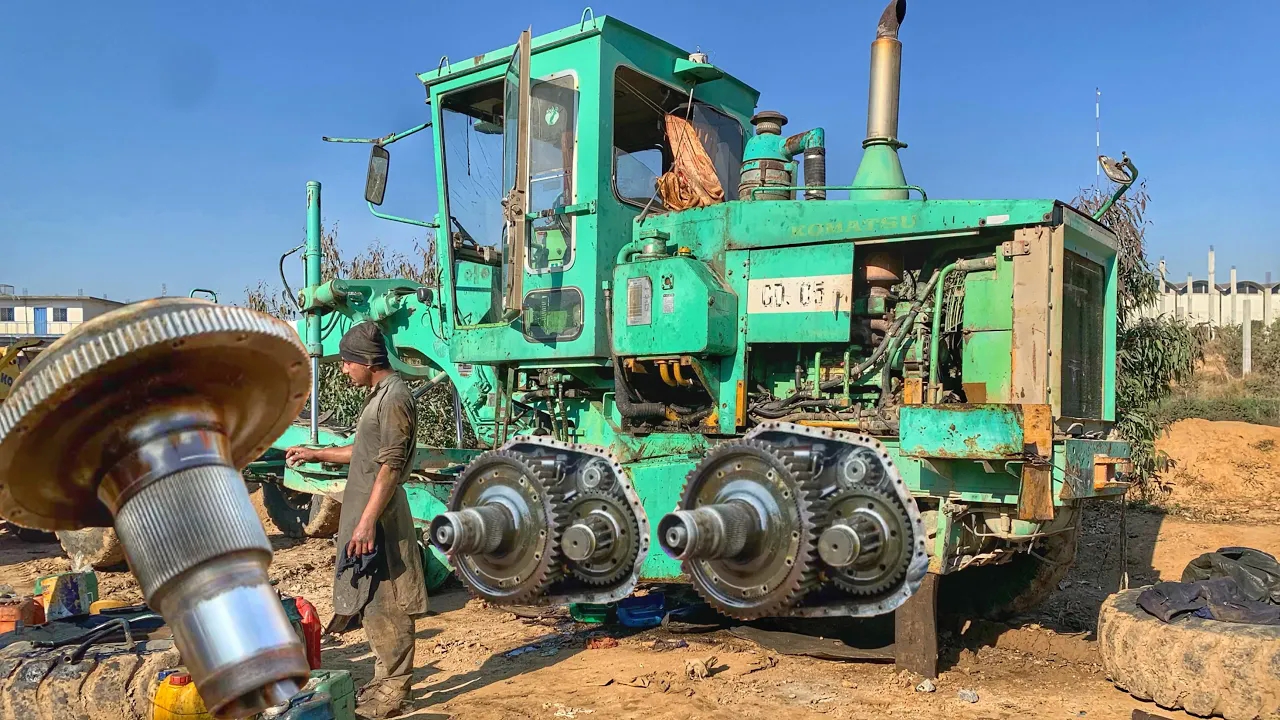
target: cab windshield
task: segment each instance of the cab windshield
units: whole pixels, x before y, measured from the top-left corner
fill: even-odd
[[[514,147],[504,148],[504,127],[516,121],[516,114],[504,107],[504,82],[500,79],[447,94],[440,103],[450,239],[455,247],[486,247],[501,251],[504,240],[503,200],[514,181]],[[574,203],[574,167],[578,97],[574,75],[560,74],[531,83],[529,212],[538,213]],[[526,255],[529,271],[542,272],[566,268],[572,260],[572,224],[570,218],[555,214],[531,222]]]

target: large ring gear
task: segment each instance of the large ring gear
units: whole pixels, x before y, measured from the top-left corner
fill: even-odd
[[[664,517],[658,526],[658,540],[667,554],[681,561],[696,590],[718,611],[742,620],[781,615],[845,615],[878,614],[895,608],[916,589],[927,567],[920,517],[895,468],[877,442],[864,436],[769,422],[740,440],[729,441],[715,448],[689,474],[677,510]]]
[[[813,588],[817,574],[817,529],[824,523],[819,498],[820,488],[813,480],[810,460],[790,451],[757,441],[745,440],[723,444],[709,453],[689,475],[678,510],[666,516],[659,524],[659,540],[667,552],[683,562],[699,593],[715,608],[734,617],[746,619],[775,615],[790,607]]]
[[[563,522],[562,492],[559,487],[559,478],[552,463],[504,450],[495,450],[478,455],[460,475],[449,498],[449,512],[438,515],[431,523],[430,538],[437,547],[451,557],[456,571],[465,584],[484,598],[496,602],[511,603],[528,601],[544,593],[560,574],[559,552]]]
[[[446,511],[431,522],[430,541],[449,556],[461,581],[479,595],[499,604],[538,602],[607,602],[625,597],[634,587],[648,542],[648,522],[620,466],[600,449],[523,436],[507,443],[502,449],[479,454],[457,478]]]

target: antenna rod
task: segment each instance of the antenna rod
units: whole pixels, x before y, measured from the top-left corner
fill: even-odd
[[[1095,86],[1095,137],[1096,149],[1095,158],[1101,157],[1100,144],[1100,89]],[[1100,180],[1101,160],[1096,158],[1095,165],[1095,188],[1100,188]]]

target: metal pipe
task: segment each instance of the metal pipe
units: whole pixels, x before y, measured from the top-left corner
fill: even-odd
[[[317,181],[307,181],[307,197],[306,249],[304,254],[306,279],[308,295],[313,297],[321,282],[322,265],[321,184]],[[321,320],[319,313],[313,310],[306,314],[306,341],[308,354],[311,359],[310,414],[310,444],[319,444],[319,363],[322,353]]]
[[[657,361],[656,363],[658,367],[660,377],[665,384],[671,387],[676,387],[677,385],[676,381],[671,376],[667,362],[663,361]]]
[[[675,381],[679,386],[686,387],[692,386],[694,382],[692,378],[685,378],[682,372],[681,365],[678,361],[671,363]]]
[[[891,0],[881,16],[871,54],[867,130],[867,140],[897,140],[898,131],[902,44],[897,38],[900,25],[905,18],[906,0]]]
[[[409,129],[398,133],[394,133],[378,138],[342,138],[323,136],[321,141],[337,143],[355,143],[372,144],[383,146],[390,144],[432,126],[431,120]]]
[[[455,428],[455,447],[461,448],[464,442],[463,419],[460,396],[455,383],[452,388],[453,409]]]
[[[791,186],[787,187],[771,186],[758,187],[751,190],[752,197],[761,192],[788,192],[817,190],[826,191],[835,191],[839,190],[858,191],[915,191],[920,194],[922,201],[927,201],[927,194],[923,188],[916,185],[902,184],[880,185],[870,185],[852,184],[854,185],[836,186],[827,185],[819,186]],[[637,249],[630,249],[629,252],[637,252]]]

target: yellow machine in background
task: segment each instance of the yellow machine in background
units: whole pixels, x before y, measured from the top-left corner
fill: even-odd
[[[0,358],[0,403],[6,398],[20,371],[18,360],[20,354],[23,350],[40,345],[41,341],[35,338],[19,339],[11,346],[1,351]]]

